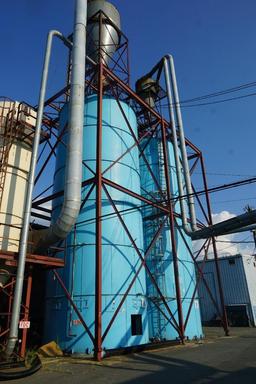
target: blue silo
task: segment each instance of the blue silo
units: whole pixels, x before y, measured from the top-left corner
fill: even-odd
[[[96,193],[94,188],[89,199],[80,212],[75,228],[69,236],[67,242],[65,267],[60,273],[63,280],[73,300],[82,314],[85,321],[94,336],[95,300],[95,199]],[[102,270],[102,328],[104,332],[141,262],[118,218],[114,214],[113,209],[104,192],[102,198]],[[62,349],[75,353],[91,353],[94,346],[70,305],[58,283],[51,278],[48,278],[46,302],[45,341],[56,340]],[[103,349],[112,349],[138,345],[148,343],[149,339],[147,316],[146,280],[144,267],[140,272],[109,332],[103,343]],[[102,167],[103,171],[135,143],[117,103],[112,97],[104,96],[103,101],[103,142]],[[83,154],[83,181],[92,178],[96,169],[97,96],[92,95],[87,97],[85,106]],[[105,173],[104,177],[133,191],[140,194],[140,181],[138,149],[134,147],[130,152]],[[136,209],[140,204],[138,200],[112,188],[107,188],[119,211],[130,210],[128,214],[124,214],[123,218],[141,252],[143,253],[143,226],[141,212]],[[61,143],[57,154],[54,187],[55,192],[63,189],[64,182],[66,147]],[[125,103],[121,102],[122,107],[134,132],[137,137],[137,122],[135,114],[131,107]],[[68,103],[61,110],[60,121],[61,130],[66,125],[68,118]],[[58,215],[63,198],[54,199],[53,212],[53,219]],[[86,196],[91,186],[85,186],[82,190],[82,199]],[[63,141],[68,140],[65,135]]]
[[[178,321],[175,284],[171,240],[168,219],[155,245],[149,255],[147,263],[177,322]],[[170,317],[151,280],[147,277],[148,310],[149,332],[151,340],[173,340],[178,337],[178,333],[157,308],[155,304],[159,305],[168,318]],[[178,260],[183,313],[185,321],[196,283],[196,277],[194,264],[183,240],[177,228],[176,227],[175,232],[176,239]],[[165,181],[163,152],[161,141],[156,135],[150,142],[145,151],[145,155],[158,182],[162,189],[166,189]],[[146,249],[162,222],[163,218],[155,208],[148,207],[143,210],[144,236],[144,245]],[[197,295],[190,314],[185,332],[185,336],[191,338],[202,336],[202,330],[199,306]],[[163,198],[159,193],[157,186],[149,172],[143,158],[141,158],[141,175],[142,191],[147,191],[157,199],[162,200]],[[168,141],[169,169],[170,175],[171,189],[173,196],[178,196],[178,190],[175,163],[172,143]],[[178,201],[175,206],[175,212],[181,213]],[[187,242],[191,247],[192,244],[191,239],[184,234]],[[177,222],[181,227],[181,220],[178,218]]]

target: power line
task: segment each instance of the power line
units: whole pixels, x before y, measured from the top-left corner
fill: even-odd
[[[182,199],[186,198],[190,196],[201,195],[207,193],[205,192],[211,193],[218,192],[216,191],[226,190],[232,188],[249,184],[254,183],[256,182],[256,177],[253,177],[253,178],[242,180],[236,182],[228,183],[230,184],[225,184],[218,186],[210,188],[207,191],[205,190],[198,191],[198,192],[187,195],[179,196],[178,199]]]
[[[256,177],[256,175],[255,174],[251,175],[253,174],[241,174],[225,173],[208,172],[206,172],[206,175],[211,176],[222,176],[239,177],[246,177],[250,178],[252,177]],[[192,174],[196,174],[200,175],[203,173],[199,172],[195,172]]]
[[[224,243],[239,244],[255,244],[254,241],[230,241],[226,240],[228,241],[222,240],[216,240],[217,243]]]
[[[188,103],[192,102],[206,99],[211,98],[217,97],[223,95],[235,92],[246,89],[252,87],[256,86],[256,81],[253,82],[242,84],[238,86],[230,88],[220,91],[193,98],[184,100],[181,101],[180,104]]]
[[[254,244],[253,240],[252,242],[249,242],[245,241],[249,238],[248,236],[242,240],[238,242],[232,241],[216,240],[217,243],[226,243],[230,244],[230,245],[218,251],[221,252],[222,252],[228,249],[233,247],[233,244],[240,244],[247,243],[245,244],[252,243]],[[209,252],[207,253],[208,257],[209,255],[213,255],[215,253],[213,252]],[[197,254],[199,251],[198,249],[197,251],[193,251],[193,254]]]
[[[190,196],[196,196],[202,195],[207,193],[205,192],[212,193],[218,192],[220,191],[238,187],[242,186],[256,182],[256,177],[254,177],[254,178],[242,180],[239,181],[210,188],[206,191],[206,190],[197,191],[197,192],[176,197],[171,199],[172,202],[176,202],[182,199],[186,199]],[[120,214],[126,214],[134,212],[132,211],[137,211],[146,207],[147,207],[151,206],[147,203],[131,208],[130,208],[119,211]],[[77,223],[77,225],[80,225],[86,223],[90,224],[95,222],[96,218],[92,218]],[[116,213],[115,212],[100,216],[100,219],[106,219],[116,215]],[[160,204],[166,203],[166,200],[158,200],[153,203]]]
[[[209,102],[205,103],[201,103],[188,105],[184,105],[181,103],[180,102],[180,107],[182,108],[186,108],[197,107],[211,105],[218,104],[231,101],[242,99],[254,96],[256,96],[256,93],[250,93],[250,94],[234,97],[226,99]],[[161,107],[166,108],[170,107],[169,106],[168,104],[165,104]]]
[[[202,195],[207,193],[205,192],[212,193],[213,193],[224,190],[238,187],[256,182],[256,176],[255,178],[247,179],[236,182],[235,182],[228,184],[224,184],[216,187],[210,188],[206,191],[207,190],[202,190],[197,192],[176,197],[171,199],[171,201],[175,202],[184,199],[188,198],[190,196],[196,196]],[[132,212],[137,211],[150,206],[147,202],[145,204],[130,208],[118,211],[122,215],[132,213]],[[77,225],[85,224],[86,223],[91,224],[95,222],[96,218],[92,218],[77,223]],[[116,213],[115,212],[104,215],[103,214],[100,218],[101,220],[110,218],[116,215]],[[160,201],[156,201],[153,203],[160,204],[166,203],[166,200],[158,200]]]
[[[212,201],[211,204],[216,204],[229,203],[238,202],[252,200],[256,200],[256,196],[254,197],[249,197],[241,199],[226,200],[222,201]]]

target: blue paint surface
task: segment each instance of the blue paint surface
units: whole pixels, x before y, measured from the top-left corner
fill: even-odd
[[[96,195],[94,189],[88,201],[82,209],[78,218],[75,230],[69,235],[66,253],[66,266],[60,273],[74,301],[94,336],[95,300],[95,200]],[[104,191],[102,197],[102,216],[109,215],[102,220],[102,326],[103,334],[141,262],[118,218],[112,215],[114,211]],[[93,349],[93,344],[64,295],[57,282],[49,278],[47,289],[45,341],[56,340],[63,349],[75,353],[91,353]],[[110,349],[132,346],[149,342],[147,316],[146,283],[145,270],[142,269],[103,343],[103,348]],[[109,97],[104,97],[103,104],[103,137],[102,170],[106,170],[115,160],[135,143],[116,101]],[[91,178],[96,170],[97,96],[87,97],[85,108],[83,151],[83,181]],[[140,194],[140,181],[138,148],[133,148],[129,153],[104,174],[104,177]],[[122,216],[139,250],[143,253],[143,229],[141,212],[134,210]],[[64,180],[66,149],[64,145],[60,145],[57,156],[54,184],[54,191],[63,190]],[[141,202],[112,188],[107,188],[119,211],[138,207]],[[142,316],[143,334],[131,336],[131,318],[133,314]],[[122,102],[122,107],[134,132],[137,137],[137,124],[136,117],[132,109],[126,104]],[[54,201],[53,212],[53,218],[58,215],[63,198],[59,198]],[[68,116],[68,105],[65,105],[61,113],[61,127],[65,126]],[[91,186],[83,187],[82,193],[83,199],[87,194]],[[68,138],[64,136],[64,144]]]
[[[170,232],[167,221],[155,245],[149,255],[147,260],[147,264],[152,272],[157,283],[177,322],[178,322],[175,281],[174,274],[172,248],[170,238]],[[178,333],[166,318],[164,314],[170,319],[170,316],[151,280],[147,277],[147,292],[149,297],[148,314],[150,339],[155,340],[173,340],[178,337]],[[185,322],[196,283],[196,278],[194,264],[184,241],[177,228],[175,228],[175,233],[177,248],[183,314]],[[163,163],[163,156],[161,144],[159,139],[153,138],[144,152],[150,165],[156,180],[163,190],[166,190],[166,186]],[[160,226],[163,216],[154,216],[160,213],[155,208],[147,207],[143,213],[144,221],[145,251]],[[198,302],[198,295],[196,295],[196,299],[192,306],[192,308],[185,332],[185,336],[191,338],[202,336],[202,331],[200,313]],[[150,174],[146,165],[145,161],[141,158],[141,170],[142,190],[145,196],[149,197],[149,194],[159,200],[163,200],[165,198],[159,194],[156,182]],[[168,143],[171,190],[174,197],[178,195],[178,190],[176,172],[172,143]],[[184,234],[187,244],[191,249],[191,239]],[[178,202],[175,206],[175,212],[180,213],[180,207]],[[162,313],[157,309],[156,305],[160,306]],[[177,224],[181,226],[181,222],[178,218]]]

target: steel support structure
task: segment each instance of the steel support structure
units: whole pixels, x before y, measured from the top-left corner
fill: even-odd
[[[90,79],[97,79],[97,82],[86,79],[86,91],[88,95],[97,90],[98,98],[97,137],[97,162],[96,173],[92,172],[92,178],[83,181],[82,185],[91,186],[82,204],[84,208],[93,189],[96,188],[96,205],[95,232],[97,240],[96,253],[96,264],[95,275],[96,279],[95,314],[95,328],[92,337],[95,349],[95,358],[99,361],[102,357],[102,345],[142,268],[145,268],[167,311],[168,316],[157,303],[154,303],[158,309],[176,330],[181,342],[185,337],[185,332],[200,280],[202,280],[217,310],[221,317],[223,326],[226,332],[227,327],[225,311],[220,311],[214,296],[203,277],[203,271],[196,262],[201,257],[205,249],[203,245],[195,257],[190,248],[191,259],[195,262],[198,278],[188,312],[185,319],[182,310],[182,302],[180,289],[178,263],[179,255],[175,255],[175,231],[179,230],[176,221],[179,216],[175,211],[175,206],[178,202],[177,198],[173,199],[170,190],[166,196],[157,182],[154,182],[161,198],[157,199],[150,194],[139,195],[105,177],[106,172],[130,152],[134,147],[138,148],[140,157],[144,159],[149,173],[154,181],[153,171],[146,159],[144,154],[147,146],[157,132],[161,132],[162,141],[165,155],[164,163],[166,183],[170,185],[170,176],[168,170],[167,141],[172,140],[171,127],[166,119],[155,110],[149,107],[134,91],[113,72],[103,64],[99,63],[90,74]],[[144,206],[151,206],[160,212],[164,220],[169,220],[171,240],[174,253],[174,274],[175,278],[177,307],[179,316],[177,322],[147,264],[147,256],[151,250],[146,250],[144,256],[140,254],[127,226],[125,230],[130,239],[131,243],[141,259],[141,263],[107,327],[102,330],[102,299],[101,295],[102,283],[102,251],[101,247],[102,237],[102,222],[103,218],[101,210],[102,189],[104,191],[113,207],[114,213],[120,220],[121,225],[125,225],[122,219],[122,212],[118,212],[117,208],[106,187],[111,187],[131,196],[138,200]],[[102,170],[101,162],[102,134],[102,102],[104,93],[115,98],[126,123],[130,131],[129,123],[125,117],[121,102],[125,100],[131,104],[136,112],[140,116],[139,133],[138,139],[133,134],[134,144],[113,162],[106,170]],[[201,163],[202,155],[200,150],[187,139],[186,144],[190,153],[189,160],[194,162],[191,166],[191,175]],[[207,191],[207,183],[205,187],[206,203],[201,200],[194,188],[194,193],[207,225],[211,223],[211,209],[207,201],[209,197]],[[42,209],[42,204],[59,196],[64,192],[49,196],[46,189],[44,193],[34,200],[33,208],[38,210]],[[67,91],[63,91],[50,99],[47,109],[61,104],[60,97],[65,97]],[[161,232],[161,228],[157,229],[151,244],[152,249]],[[59,145],[64,145],[56,134],[55,141],[51,144],[55,148]],[[206,182],[205,170],[202,168],[203,181]],[[205,242],[205,246],[209,250],[210,240]],[[220,278],[219,283],[219,291],[223,295]],[[47,212],[49,221],[51,212]],[[85,331],[89,327],[84,323]],[[216,254],[216,264],[218,264],[217,253]],[[57,128],[58,123],[55,122]],[[74,303],[70,304],[74,307]]]
[[[174,273],[176,294],[177,306],[179,322],[179,327],[181,339],[182,343],[184,343],[185,335],[184,320],[183,316],[182,301],[181,293],[179,272],[178,259],[176,239],[175,228],[175,224],[173,212],[173,203],[171,199],[172,195],[170,187],[171,185],[169,169],[170,169],[169,164],[169,160],[167,143],[166,134],[166,127],[163,120],[161,124],[162,142],[164,158],[164,165],[165,179],[167,194],[169,213],[170,240],[172,247],[172,253],[174,269]]]
[[[136,280],[140,272],[144,268],[157,292],[161,304],[154,302],[155,306],[176,331],[180,342],[184,342],[188,322],[193,304],[196,298],[199,281],[202,280],[220,316],[226,335],[228,334],[228,327],[216,245],[215,240],[207,240],[195,255],[187,243],[184,235],[177,224],[177,220],[180,216],[175,209],[178,199],[172,197],[168,159],[168,142],[172,140],[172,129],[174,129],[157,108],[152,108],[131,89],[129,85],[130,74],[129,69],[128,40],[120,31],[121,40],[115,56],[109,59],[108,67],[103,64],[99,49],[99,61],[95,66],[88,62],[85,81],[86,95],[98,94],[97,123],[96,172],[92,171],[86,163],[82,165],[91,171],[90,178],[82,181],[82,187],[89,186],[89,191],[82,202],[81,207],[85,206],[95,187],[96,194],[95,234],[96,238],[95,261],[95,313],[94,332],[91,332],[82,315],[72,299],[72,294],[68,291],[55,268],[53,273],[75,313],[94,344],[94,355],[97,360],[102,360],[102,345]],[[138,256],[140,262],[117,308],[105,329],[102,328],[102,222],[104,218],[102,214],[102,195],[103,191],[113,209],[113,216],[118,218]],[[41,152],[39,156],[34,197],[32,208],[32,215],[50,222],[52,211],[43,205],[63,195],[63,191],[52,194],[52,182],[47,185],[40,185],[40,181],[44,175],[51,167],[51,161],[60,145],[65,145],[62,139],[64,132],[59,126],[59,112],[69,97],[69,84],[66,84],[63,88],[45,102],[45,106]],[[116,101],[121,113],[134,141],[133,145],[114,161],[103,171],[102,166],[102,111],[104,94],[113,97]],[[142,207],[152,207],[162,218],[162,223],[155,231],[148,247],[143,254],[138,248],[130,230],[126,225],[122,217],[123,212],[118,210],[110,192],[112,188],[135,198]],[[148,256],[162,232],[163,227],[168,222],[172,247],[178,319],[177,321],[147,262]],[[138,194],[113,181],[106,178],[106,173],[128,154],[134,147],[138,148],[140,158],[144,161],[148,171],[152,178],[159,197],[154,196],[148,191]],[[181,234],[197,270],[198,279],[196,285],[187,314],[183,315],[179,271],[179,257],[175,240],[177,232]],[[186,138],[186,144],[189,154],[188,158],[191,166],[191,175],[196,170],[200,169],[205,191],[205,202],[200,196],[194,187],[194,193],[203,216],[207,225],[211,224],[211,209],[202,152]],[[160,186],[145,155],[145,150],[157,133],[161,139],[164,156],[164,171],[166,187],[166,191]],[[203,276],[203,266],[199,267],[198,258],[205,258],[211,243],[213,243],[215,261],[218,278],[218,284],[221,306],[220,310],[215,298]],[[64,260],[56,259],[56,252],[61,252],[61,249],[51,249],[48,256],[28,255],[28,263],[41,263],[48,268],[64,267]],[[133,107],[138,119],[138,138],[134,133],[130,126],[122,107],[123,100]],[[5,259],[15,264],[15,255],[4,255]],[[26,335],[24,332],[22,348],[22,353],[24,353]],[[29,307],[29,292],[27,294],[26,308]],[[29,318],[28,310],[24,310],[25,318]],[[100,26],[102,23],[102,15],[100,15]],[[199,221],[198,226],[204,226]],[[11,284],[8,289],[13,289]],[[162,73],[158,73],[159,79]]]

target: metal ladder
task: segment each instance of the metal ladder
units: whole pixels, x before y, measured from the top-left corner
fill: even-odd
[[[151,255],[152,269],[152,273],[163,296],[166,296],[166,288],[165,269],[163,235],[161,234],[157,240],[155,246],[152,251]],[[152,311],[152,321],[153,329],[155,334],[154,337],[161,340],[165,338],[166,324],[166,320],[163,315],[159,310]],[[155,287],[153,287],[152,297],[152,301],[159,307],[160,306],[164,309],[162,304],[162,300],[157,291]],[[161,219],[154,219],[154,231],[155,233],[161,224]]]
[[[156,243],[151,256],[152,260],[153,270],[153,274],[155,278],[159,288],[165,298],[167,293],[166,286],[165,268],[164,251],[164,237],[163,235],[164,227]],[[152,320],[153,326],[156,332],[155,337],[161,340],[166,338],[166,320],[162,313],[158,310],[153,312],[153,316]],[[158,157],[159,185],[160,185],[164,195],[166,194],[166,189],[167,189],[164,165],[164,155],[162,142],[159,139],[158,144]],[[155,289],[154,302],[164,310],[165,310],[161,298]],[[158,216],[154,221],[154,231],[156,232],[162,223],[162,219]],[[162,200],[162,196],[158,193],[158,198]]]
[[[158,156],[159,154],[158,160],[159,178],[159,183],[163,191],[165,192],[167,188],[166,187],[166,181],[164,165],[164,157],[163,146],[161,141],[158,141]]]
[[[158,238],[148,257],[147,263],[154,278],[163,296],[167,297],[166,280],[165,271],[166,267],[164,243],[165,237],[164,232],[165,228],[163,228],[161,233]],[[152,338],[156,340],[161,340],[166,339],[166,325],[167,321],[164,315],[159,311],[157,307],[161,308],[164,313],[166,311],[161,298],[156,288],[151,281],[148,286],[148,291],[147,293],[149,298],[152,303],[151,319],[152,329]],[[164,155],[162,143],[159,139],[157,143],[158,158],[156,174],[155,175],[162,190],[162,194],[159,190],[152,192],[152,197],[154,197],[156,201],[162,201],[166,194],[166,181],[164,165]],[[152,218],[144,221],[144,229],[148,244],[145,245],[147,247],[162,223],[162,219],[157,208],[151,208],[149,213],[147,210],[147,216]]]

